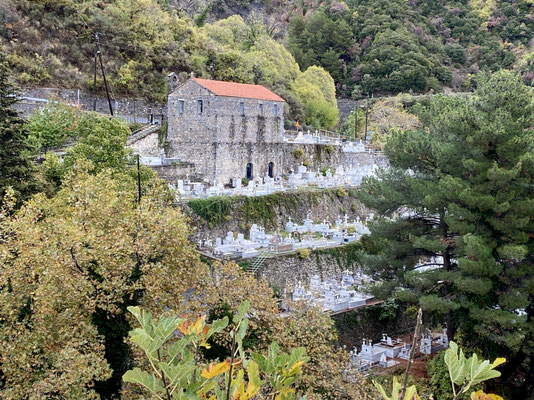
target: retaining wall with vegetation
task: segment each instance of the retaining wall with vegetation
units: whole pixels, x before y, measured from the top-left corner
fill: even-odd
[[[265,196],[253,197],[238,196],[232,197],[224,196],[193,200],[180,204],[185,214],[189,217],[192,228],[191,237],[193,241],[209,239],[214,240],[216,236],[223,238],[228,231],[244,233],[247,237],[251,225],[255,223],[264,227],[267,232],[282,231],[290,216],[294,222],[302,223],[309,212],[314,223],[326,219],[332,222],[346,213],[351,221],[357,217],[366,218],[371,212],[359,202],[357,189],[335,188],[337,189],[309,190],[304,190],[288,192],[280,192]]]

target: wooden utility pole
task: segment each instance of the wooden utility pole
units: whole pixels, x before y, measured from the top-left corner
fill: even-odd
[[[105,87],[106,94],[110,111],[110,115],[114,115],[111,101],[107,82],[101,54],[99,36],[98,32],[95,32],[95,37],[97,49],[97,53],[96,54],[98,57],[100,62],[101,70]]]
[[[354,128],[355,128],[354,136],[354,140],[356,140],[358,136],[358,115],[359,103],[360,102],[356,101],[356,104],[354,112],[355,118],[355,124]]]
[[[138,195],[138,203],[140,207],[141,201],[142,192],[141,189],[141,183],[140,164],[140,156],[141,155],[137,154],[137,177]]]
[[[366,107],[365,120],[365,124],[364,141],[368,140],[367,139],[368,127],[368,115],[369,97],[369,92],[366,101]]]
[[[94,71],[93,90],[93,111],[96,111],[96,107],[97,99],[96,92],[97,72],[97,50],[95,50],[94,61]]]

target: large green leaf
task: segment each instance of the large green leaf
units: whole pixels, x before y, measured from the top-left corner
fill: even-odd
[[[213,321],[210,325],[206,338],[209,338],[210,336],[223,330],[228,326],[229,320],[227,316],[224,317],[224,318]]]
[[[234,322],[238,322],[242,320],[249,309],[250,307],[250,303],[247,299],[247,301],[245,301],[239,305],[237,314],[234,317]]]
[[[168,339],[177,328],[179,324],[183,322],[183,318],[173,317],[166,318],[162,316],[157,323],[158,324],[154,324],[154,334],[158,336],[163,343],[167,341]]]
[[[140,324],[142,328],[146,330],[149,335],[152,336],[152,326],[151,322],[152,320],[152,316],[150,312],[146,312],[146,311],[137,306],[128,306],[127,310],[134,315]]]
[[[156,394],[164,391],[164,386],[161,380],[155,377],[149,373],[142,370],[138,368],[135,368],[126,372],[123,376],[123,380],[126,382],[135,383],[143,386],[152,393]]]
[[[160,369],[164,372],[167,379],[169,381],[168,386],[173,387],[177,385],[181,381],[189,381],[192,376],[196,366],[192,363],[184,364],[177,365],[177,366],[168,364],[161,361],[158,365]]]
[[[157,350],[158,345],[159,341],[155,338],[150,336],[145,329],[136,328],[130,332],[130,337],[131,341],[137,345],[152,359],[156,358],[155,349]]]
[[[167,353],[169,357],[168,363],[170,364],[174,364],[178,362],[178,360],[177,356],[183,353],[186,348],[186,347],[192,340],[192,336],[186,336],[181,339],[173,344],[174,345],[169,346],[167,350]]]
[[[462,385],[465,380],[466,372],[465,367],[465,357],[462,350],[459,350],[457,345],[455,342],[451,341],[448,348],[445,353],[444,360],[448,368],[451,381],[452,382],[457,385]]]

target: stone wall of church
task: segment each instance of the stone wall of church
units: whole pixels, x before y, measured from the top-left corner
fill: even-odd
[[[192,143],[183,147],[181,154],[190,154],[185,157],[177,156],[176,151],[167,151],[166,156],[180,159],[195,165],[195,176],[210,179],[216,167],[218,181],[224,184],[229,184],[232,177],[244,178],[247,174],[247,163],[252,164],[252,172],[253,178],[260,178],[266,176],[269,170],[269,164],[273,162],[273,176],[280,176],[289,174],[291,170],[296,171],[298,167],[303,164],[313,171],[329,168],[334,172],[337,167],[342,165],[346,168],[353,166],[362,167],[374,165],[387,166],[387,159],[383,156],[372,153],[343,153],[341,146],[307,144],[273,143],[258,144],[250,143],[226,143],[196,144]],[[187,175],[174,172],[169,174],[159,174],[165,177],[169,176],[173,178],[172,182],[176,184],[176,179],[185,179]],[[187,171],[190,179],[194,175]],[[159,149],[153,155],[159,155]],[[142,152],[148,154],[148,149]],[[167,167],[163,166],[162,171]]]
[[[262,166],[273,162],[275,169],[281,169],[282,165],[275,144],[282,143],[283,127],[283,103],[263,100],[233,97],[217,96],[191,80],[178,87],[168,98],[168,112],[167,157],[176,158],[193,163],[197,166],[198,172],[213,182],[229,183],[232,177],[246,177],[247,164],[252,163],[253,175],[263,174]],[[258,166],[254,173],[254,165]]]
[[[157,173],[159,177],[171,183],[176,184],[179,179],[189,179],[193,181],[200,181],[204,178],[198,174],[196,167],[194,164],[186,162],[174,162],[168,165],[161,165],[151,166],[151,168]]]

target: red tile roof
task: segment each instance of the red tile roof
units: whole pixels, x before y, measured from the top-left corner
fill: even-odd
[[[191,78],[197,83],[212,92],[216,95],[221,96],[248,98],[273,101],[284,102],[282,98],[263,86],[259,85],[220,81],[197,78]]]

